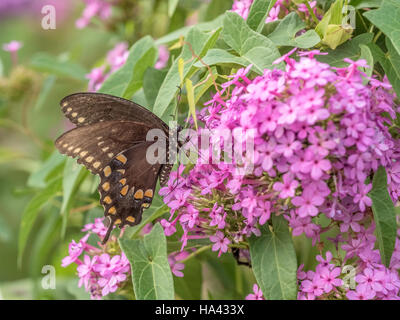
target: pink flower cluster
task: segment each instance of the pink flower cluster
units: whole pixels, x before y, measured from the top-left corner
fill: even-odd
[[[100,299],[105,296],[116,291],[124,285],[130,273],[130,264],[123,252],[119,254],[110,254],[107,248],[115,243],[117,239],[112,239],[104,246],[99,244],[98,248],[87,243],[90,234],[94,234],[101,238],[105,236],[107,229],[103,223],[104,218],[97,218],[94,223],[85,225],[82,231],[88,232],[78,243],[73,240],[69,246],[69,255],[62,260],[62,266],[65,267],[73,263],[77,264],[77,269],[79,280],[79,288],[83,285],[86,291],[90,293],[92,299]]]
[[[400,177],[398,173],[400,154],[399,141],[392,137],[390,130],[396,117],[395,96],[387,80],[380,81],[374,78],[369,78],[359,69],[366,66],[365,61],[344,60],[349,64],[344,68],[334,68],[313,58],[320,52],[299,53],[298,62],[290,57],[294,50],[281,58],[276,63],[286,62],[286,69],[264,70],[263,75],[250,80],[247,75],[251,67],[239,70],[206,105],[198,117],[208,129],[255,130],[254,170],[251,175],[236,175],[235,164],[205,164],[198,161],[191,170],[184,174],[182,165],[177,172],[172,173],[167,186],[159,190],[171,210],[170,218],[162,222],[167,236],[175,233],[179,225],[183,229],[182,248],[186,246],[188,239],[208,238],[214,244],[212,249],[220,254],[228,251],[228,247],[240,245],[241,241],[252,234],[260,235],[258,226],[265,224],[272,214],[283,215],[288,221],[294,236],[304,234],[313,240],[314,245],[321,241],[321,235],[331,230],[337,230],[338,238],[327,240],[348,253],[341,261],[353,260],[358,267],[364,266],[373,256],[379,268],[390,274],[399,267],[384,268],[378,252],[374,249],[376,238],[371,234],[374,226],[371,208],[372,202],[368,195],[372,187],[371,178],[379,166],[384,166],[388,175],[388,187],[392,200],[396,203],[400,193]],[[325,227],[319,224],[315,217],[323,216],[331,223]],[[327,269],[322,277],[328,276],[334,269]],[[388,293],[397,296],[398,287]],[[391,261],[397,261],[398,255],[396,250]],[[246,160],[246,149],[242,156]],[[384,297],[377,293],[376,298]],[[327,289],[321,289],[326,294]]]
[[[114,72],[120,68],[124,65],[128,57],[129,53],[128,48],[128,44],[124,42],[117,44],[112,50],[108,52],[105,64],[99,67],[93,69],[87,76],[88,80],[89,78],[88,90],[93,92],[98,91],[105,80]]]
[[[111,14],[111,3],[107,1],[103,0],[84,0],[86,6],[83,12],[81,17],[76,21],[76,27],[80,29],[87,27],[93,18],[97,17],[102,20],[106,20],[110,18]]]
[[[285,16],[293,9],[295,9],[302,13],[304,13],[305,17],[309,17],[309,12],[307,6],[303,3],[293,3],[293,1],[287,0],[277,0],[275,4],[271,9],[264,23],[268,23],[274,21],[275,21]],[[240,15],[243,19],[247,19],[253,0],[235,0],[232,7],[232,11]],[[309,4],[314,13],[316,14],[316,9],[317,1],[310,1]],[[294,4],[294,8],[291,8],[290,5],[292,3]]]

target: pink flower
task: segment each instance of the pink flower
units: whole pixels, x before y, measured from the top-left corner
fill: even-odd
[[[248,300],[265,300],[263,296],[263,294],[261,290],[256,283],[255,285],[254,283],[253,288],[253,292],[255,292],[248,295],[247,295],[245,299]]]
[[[350,290],[347,292],[346,297],[350,300],[370,300],[374,298],[375,296],[375,295],[374,291],[371,290],[364,287],[364,288],[357,286],[356,289],[356,291]]]
[[[299,208],[298,212],[299,212],[300,217],[312,216],[316,216],[318,214],[318,210],[317,206],[319,206],[323,204],[324,200],[324,198],[317,194],[315,188],[315,187],[311,186],[306,187],[303,192],[301,196],[297,196],[292,199],[292,203]]]
[[[15,53],[16,52],[22,48],[23,44],[22,42],[16,41],[14,40],[9,43],[3,44],[3,50],[11,53]]]
[[[214,244],[212,247],[212,251],[219,251],[218,256],[219,258],[221,254],[222,253],[226,253],[228,249],[228,244],[230,244],[231,243],[229,239],[225,237],[223,233],[221,231],[217,231],[215,235],[211,236],[210,237],[210,241],[215,243]]]
[[[325,293],[329,293],[335,286],[341,286],[343,283],[341,279],[337,279],[338,275],[339,277],[341,273],[341,268],[338,267],[331,270],[329,268],[325,267],[320,270],[318,276],[317,280],[316,280],[319,285],[324,288]]]
[[[86,242],[90,234],[86,234],[77,244],[73,239],[72,241],[69,245],[69,255],[65,257],[62,261],[62,267],[65,267],[69,265],[74,262],[76,262],[80,255],[82,254],[86,247]]]
[[[169,52],[167,47],[163,45],[160,45],[158,48],[159,52],[159,56],[157,61],[154,67],[156,68],[154,69],[161,69],[165,67],[167,65],[169,57]]]
[[[284,199],[295,196],[295,191],[299,184],[297,180],[294,180],[292,175],[288,173],[283,175],[283,183],[279,182],[280,181],[274,183],[273,188],[274,190],[279,192],[279,198]]]

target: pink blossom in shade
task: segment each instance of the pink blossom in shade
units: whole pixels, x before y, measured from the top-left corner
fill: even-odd
[[[353,192],[355,192],[354,203],[358,203],[360,209],[363,213],[365,211],[366,207],[370,207],[372,205],[372,201],[367,195],[372,188],[372,183],[367,185],[363,184],[354,185],[353,188]]]
[[[103,83],[106,79],[107,77],[104,73],[104,67],[98,67],[100,68],[96,68],[92,69],[90,73],[86,75],[86,78],[89,79],[88,90],[88,91],[93,92],[94,92],[98,91]]]
[[[164,229],[165,235],[168,236],[169,236],[175,233],[176,231],[175,223],[176,219],[174,222],[169,222],[165,219],[162,219],[160,222],[160,223]]]
[[[86,290],[90,289],[89,288],[90,281],[92,277],[93,268],[96,264],[98,256],[94,256],[91,260],[90,256],[86,255],[85,254],[83,261],[84,262],[77,267],[77,269],[79,278],[78,286],[81,287],[83,283],[84,285]]]
[[[74,262],[77,262],[77,260],[81,254],[82,254],[86,247],[86,242],[90,234],[86,234],[77,244],[73,239],[72,241],[69,245],[69,255],[62,259],[62,267],[65,267],[69,265]]]
[[[128,44],[124,42],[119,42],[121,43],[116,44],[114,48],[107,53],[107,62],[110,66],[111,70],[111,72],[114,72],[120,68],[124,65],[129,55],[128,46]]]
[[[168,48],[164,45],[160,45],[158,48],[158,50],[159,54],[158,59],[154,67],[156,68],[154,69],[160,69],[164,68],[167,64],[169,59],[169,52]]]
[[[293,179],[293,175],[289,173],[287,173],[283,175],[283,183],[278,181],[274,183],[273,188],[275,191],[279,192],[279,198],[284,199],[295,196],[295,189],[299,186],[299,182],[295,179]]]
[[[323,204],[324,198],[317,193],[316,192],[316,188],[311,185],[306,187],[303,192],[301,196],[297,196],[292,199],[292,203],[296,206],[299,207],[298,212],[301,217],[312,216],[316,216],[319,211],[317,207]]]
[[[267,23],[278,20],[279,19],[280,7],[279,5],[276,5],[272,7],[265,22]]]
[[[375,292],[372,290],[365,287],[363,287],[357,286],[355,291],[351,290],[350,290],[346,293],[346,297],[350,300],[372,300],[375,296]]]
[[[319,263],[316,268],[316,271],[319,272],[321,268],[327,268],[331,270],[335,265],[331,263],[333,256],[331,252],[327,250],[326,255],[326,259],[323,258],[322,255],[318,255],[317,254],[316,259]]]
[[[12,53],[14,53],[18,51],[22,48],[23,44],[23,43],[19,41],[14,40],[9,43],[3,44],[3,50]]]
[[[359,212],[360,213],[352,214],[353,213],[344,215],[343,220],[343,221],[340,225],[340,231],[343,232],[347,232],[349,229],[350,228],[355,232],[360,232],[361,228],[359,221],[360,221],[364,218],[364,214]]]
[[[375,270],[371,268],[365,268],[362,273],[358,274],[355,278],[355,280],[358,284],[359,287],[365,291],[366,289],[371,290],[375,292],[379,292],[384,290],[382,283],[386,276],[385,272],[380,270]]]
[[[253,288],[253,293],[247,295],[245,299],[248,300],[265,300],[263,296],[263,294],[261,290],[256,283],[255,285],[254,283]]]
[[[185,267],[184,263],[179,262],[185,259],[189,256],[189,252],[185,251],[180,251],[182,252],[174,252],[168,255],[168,261],[170,265],[172,273],[177,277],[184,277],[184,275],[182,271]]]
[[[210,236],[210,241],[214,243],[214,244],[212,247],[212,251],[219,251],[218,256],[219,258],[222,253],[226,253],[228,249],[228,246],[231,242],[228,238],[227,239],[221,231],[217,231],[215,235]]]
[[[260,225],[264,225],[270,218],[271,214],[271,208],[272,206],[270,201],[266,201],[260,200],[258,202],[258,206],[255,210],[254,215],[255,216],[259,218],[258,222]]]
[[[233,2],[232,11],[237,13],[238,14],[244,19],[246,20],[248,16],[250,8],[252,4],[253,0],[236,0]]]
[[[104,218],[95,218],[94,223],[92,223],[86,224],[82,230],[83,231],[90,231],[98,235],[99,238],[103,238],[106,235],[107,231],[108,228],[103,225]]]
[[[337,278],[341,273],[341,268],[337,267],[332,269],[325,267],[320,270],[319,271],[318,276],[316,282],[324,289],[325,293],[328,293],[332,291],[334,287],[340,286],[344,283],[343,282],[342,280]]]
[[[108,2],[103,0],[85,0],[86,4],[86,6],[83,12],[81,17],[77,20],[75,24],[78,29],[81,29],[86,27],[90,23],[91,19],[97,16],[98,17],[102,20],[105,20],[109,18],[111,14],[111,3]]]

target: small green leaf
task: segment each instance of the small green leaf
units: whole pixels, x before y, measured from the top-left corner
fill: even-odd
[[[269,13],[270,9],[274,6],[277,0],[254,0],[250,8],[248,16],[246,21],[250,28],[257,32],[259,32],[262,30]]]
[[[177,5],[179,1],[180,0],[168,0],[168,16],[171,17],[172,17],[176,9]]]
[[[83,81],[86,81],[86,77],[87,71],[81,66],[75,63],[68,61],[62,61],[56,57],[50,55],[46,53],[38,53],[34,55],[31,61],[31,66],[36,69],[40,71],[49,73],[57,76],[70,78]]]
[[[317,33],[313,30],[309,30],[300,36],[296,37],[297,32],[305,28],[306,26],[305,22],[294,12],[291,13],[284,17],[284,18],[275,29],[268,37],[275,45],[280,46],[292,46],[302,48],[310,48],[314,46],[320,42],[320,38]]]
[[[50,174],[56,170],[60,169],[61,173],[63,169],[61,167],[66,158],[57,151],[54,151],[50,157],[43,163],[39,170],[35,171],[28,179],[27,185],[30,187],[43,188],[47,185],[47,179]]]
[[[34,109],[37,111],[41,110],[48,97],[49,94],[53,88],[57,78],[55,75],[50,75],[44,80],[41,91],[38,98],[37,99]]]
[[[389,267],[395,244],[397,231],[394,205],[388,191],[387,184],[387,175],[384,167],[380,166],[374,175],[372,189],[369,194],[372,201],[372,209],[374,216],[374,220],[376,224],[376,233],[378,241],[379,250],[381,255],[382,262],[388,267]]]
[[[189,31],[185,40],[186,44],[184,46],[180,55],[174,62],[168,72],[161,86],[154,105],[153,111],[157,116],[162,117],[171,103],[181,83],[179,71],[179,62],[181,58],[185,61],[183,73],[183,80],[191,75],[195,71],[194,63],[198,60],[195,56],[194,59],[192,53],[187,43],[189,43],[192,49],[196,55],[202,58],[215,43],[220,33],[220,28],[211,34],[207,34],[194,27]]]
[[[146,71],[144,75],[143,86],[144,95],[145,95],[147,101],[147,105],[150,111],[151,110],[152,110],[154,104],[160,88],[164,80],[167,73],[167,70],[161,70],[150,67]]]
[[[378,9],[374,10],[366,11],[363,15],[366,17],[388,37],[391,41],[398,55],[400,55],[400,0],[383,0],[382,5]]]
[[[259,285],[264,295],[267,300],[293,300],[297,298],[297,260],[295,250],[286,220],[281,215],[280,217],[272,216],[272,228],[267,225],[261,227],[261,237],[252,236],[249,241],[252,265],[254,274]]]
[[[143,240],[119,239],[120,245],[131,265],[132,275],[132,280],[136,299],[141,300],[170,300],[174,299],[174,287],[172,275],[167,256],[167,251],[166,238],[162,227],[158,222],[149,234],[145,235]]]
[[[245,59],[234,55],[225,50],[221,49],[210,49],[205,57],[201,60],[205,63],[210,66],[212,65],[229,64],[235,64],[243,66],[247,66],[249,62]],[[197,62],[194,67],[200,67],[204,66],[201,62]]]
[[[53,181],[44,189],[37,194],[29,203],[25,209],[22,216],[20,228],[19,232],[18,251],[18,264],[20,267],[22,263],[22,259],[28,238],[28,237],[40,211],[57,193],[61,191],[62,186],[62,182],[61,178],[60,178]]]
[[[264,69],[273,67],[273,62],[280,57],[279,52],[273,42],[268,38],[252,30],[243,19],[236,12],[225,12],[224,25],[222,36],[225,42],[240,55],[240,57],[246,60],[248,65],[253,64],[253,70],[261,75]],[[278,68],[283,66],[282,64],[274,66]]]
[[[158,51],[153,40],[150,36],[146,36],[135,43],[129,51],[129,55],[126,63],[109,77],[107,79],[103,84],[99,91],[100,92],[123,97],[127,99],[131,99],[134,93],[142,87],[144,74],[147,68],[154,65],[158,56]]]
[[[198,127],[197,124],[197,120],[194,94],[193,84],[191,80],[190,79],[186,79],[186,84],[187,96],[189,108],[189,112],[193,119],[195,125],[196,131]]]
[[[331,66],[336,67],[345,67],[349,64],[343,61],[344,58],[348,58],[355,61],[360,58],[361,53],[360,44],[368,44],[372,41],[373,35],[370,33],[364,33],[352,39],[341,45],[334,50],[330,49],[327,50],[328,54],[326,55],[316,56],[317,60],[327,63]]]
[[[83,180],[87,173],[85,167],[78,165],[74,159],[68,158],[65,165],[62,185],[63,187],[63,199],[60,212],[63,218],[62,223],[61,236],[64,237],[66,230],[67,224],[67,220],[70,207],[73,200],[73,196],[76,192]]]
[[[374,66],[374,61],[372,53],[370,49],[367,45],[361,44],[360,47],[361,51],[360,55],[360,59],[364,59],[366,60],[369,67],[370,68],[362,68],[363,70],[361,71],[365,72],[370,78],[372,75],[372,74]],[[365,81],[364,85],[366,83]]]

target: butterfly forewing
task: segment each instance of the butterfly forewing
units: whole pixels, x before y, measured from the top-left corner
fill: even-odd
[[[144,141],[148,131],[152,128],[142,123],[129,121],[110,121],[97,123],[89,126],[78,127],[65,133],[56,140],[56,146],[60,152],[72,157],[78,157],[78,162],[84,165],[93,173],[98,174],[111,160],[117,154],[133,146],[138,141]]]
[[[145,108],[131,101],[105,94],[97,93],[77,93],[66,97],[60,102],[61,108],[65,115],[70,121],[78,126],[90,125],[95,123],[116,120],[141,122],[154,128],[159,128],[168,131],[168,127],[161,119]]]

